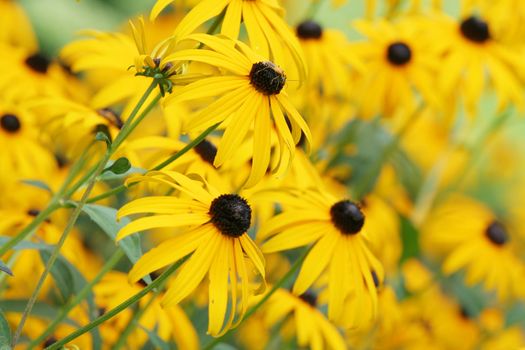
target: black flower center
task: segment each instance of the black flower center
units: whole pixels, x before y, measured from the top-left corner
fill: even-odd
[[[254,63],[249,74],[250,82],[255,88],[258,91],[266,95],[273,95],[277,94],[281,91],[284,86],[286,81],[286,77],[283,71],[277,66],[273,63],[269,61]]]
[[[490,241],[496,245],[500,246],[505,244],[509,239],[509,237],[505,228],[500,222],[496,221],[493,221],[487,228],[485,232],[486,235]]]
[[[461,22],[460,26],[460,30],[463,36],[469,40],[478,43],[482,43],[490,39],[489,27],[487,23],[481,19],[474,16],[471,16]]]
[[[194,151],[202,158],[202,160],[208,163],[213,165],[214,160],[217,153],[217,148],[210,142],[205,139],[198,144],[198,145],[194,147]]]
[[[378,277],[376,272],[373,270],[372,269],[371,273],[375,287],[378,288],[380,286],[380,282],[379,277]]]
[[[27,211],[27,215],[35,217],[39,215],[40,214],[40,210],[36,209],[30,209]]]
[[[387,51],[387,58],[390,63],[394,65],[401,66],[407,64],[411,60],[412,56],[412,52],[410,48],[406,43],[402,42],[394,42],[388,46]]]
[[[298,25],[296,31],[299,38],[304,39],[320,39],[322,35],[322,27],[316,22],[312,20],[306,20]]]
[[[5,131],[10,133],[14,133],[18,131],[21,127],[21,125],[20,121],[18,117],[12,114],[4,114],[0,119],[0,124],[2,128]]]
[[[52,345],[57,342],[57,339],[54,337],[52,336],[48,338],[44,341],[43,346],[45,348],[46,348]]]
[[[299,296],[300,300],[301,299],[308,304],[313,307],[316,307],[317,303],[317,296],[313,293],[309,291],[307,291]]]
[[[235,194],[223,194],[212,201],[209,212],[211,216],[211,221],[218,230],[224,235],[232,237],[239,237],[245,233],[249,229],[251,220],[251,208],[245,199]]]
[[[39,53],[36,53],[26,58],[25,62],[27,66],[33,70],[33,71],[44,74],[46,73],[50,64],[50,61],[44,56]]]
[[[348,200],[343,200],[333,205],[330,210],[331,218],[332,222],[341,233],[346,234],[356,234],[360,231],[364,224],[365,218],[359,207],[354,203]]]

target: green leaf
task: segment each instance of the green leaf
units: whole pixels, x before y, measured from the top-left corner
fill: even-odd
[[[22,179],[21,182],[28,185],[42,189],[49,192],[49,193],[53,193],[51,188],[44,182],[39,180],[27,179]],[[1,346],[0,348],[1,350]]]
[[[127,218],[124,218],[117,222],[116,217],[117,210],[113,208],[94,204],[87,204],[81,209],[115,242],[117,234],[121,228],[131,221]],[[140,236],[136,234],[127,237],[119,241],[118,243],[121,247],[131,262],[134,263],[142,256],[142,251],[141,247]],[[144,279],[148,284],[152,282],[148,275]]]
[[[85,283],[85,279],[78,273],[78,276],[75,272],[76,269],[63,258],[59,256],[56,260],[51,269],[50,272],[64,300],[68,300],[74,293],[80,290]],[[40,256],[45,266],[46,265],[51,256],[51,252],[44,250],[40,252]]]
[[[123,157],[119,158],[115,161],[108,167],[104,170],[104,172],[108,172],[108,171],[118,175],[126,173],[131,167],[131,163],[129,161],[126,157]]]
[[[13,273],[9,267],[1,260],[0,261],[0,271],[2,271],[8,274],[8,275],[13,276]]]
[[[147,170],[137,167],[131,167],[125,172],[120,174],[116,174],[112,172],[109,171],[105,172],[98,177],[99,182],[100,181],[107,181],[120,180],[127,177],[132,174],[144,174],[148,171]]]
[[[48,251],[53,249],[53,246],[51,245],[46,244],[42,243],[37,243],[26,241],[22,241],[18,243],[11,249],[16,250],[32,250],[30,249],[39,250],[48,250]],[[4,236],[0,236],[0,246],[4,245],[5,244],[12,239],[12,237]]]
[[[2,310],[0,308],[0,349],[10,349],[11,339],[11,330],[8,323]]]
[[[70,263],[64,258],[64,257],[59,256],[53,265],[50,272],[54,279],[55,283],[65,301],[68,300],[73,294],[77,294],[87,283],[87,281],[76,267]],[[91,292],[86,295],[86,300],[88,304],[90,320],[94,319],[98,312],[94,299],[93,293]],[[93,349],[100,349],[102,341],[101,340],[98,328],[95,328],[91,331],[93,339]],[[51,252],[44,250],[39,252],[44,264],[46,265],[51,256]]]

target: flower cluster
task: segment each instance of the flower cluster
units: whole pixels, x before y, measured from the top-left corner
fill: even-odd
[[[356,1],[202,0],[189,1],[157,0],[147,15],[131,19],[121,32],[85,30],[53,56],[40,45],[22,7],[16,1],[0,0],[0,167],[0,348],[50,349],[210,349],[218,345],[249,349],[516,349],[525,344],[525,232],[523,228],[525,184],[525,123],[521,117],[525,104],[525,1],[462,0],[453,10],[443,1],[364,1],[364,13],[355,13]],[[341,13],[348,17],[343,28],[331,20]]]

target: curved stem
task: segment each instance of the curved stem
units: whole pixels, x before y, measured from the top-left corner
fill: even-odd
[[[161,163],[149,170],[149,171],[156,170],[160,170],[164,168],[181,157],[200,143],[212,132],[218,127],[219,123],[217,123],[207,129],[203,132],[196,138],[179,151],[171,156],[167,159]],[[128,186],[123,184],[116,187],[106,192],[100,194],[88,200],[87,203],[93,203],[124,191],[129,187],[136,185],[138,183],[133,183]]]
[[[94,285],[98,283],[106,273],[110,271],[121,259],[124,255],[123,249],[118,248],[113,254],[94,278],[82,288],[74,298],[64,306],[60,313],[40,336],[35,339],[28,345],[28,349],[31,349],[44,342],[55,329],[67,316],[71,310],[85,298],[92,289]]]
[[[139,292],[103,315],[99,317],[90,323],[78,329],[64,338],[46,348],[46,350],[50,350],[59,349],[71,341],[75,339],[106,321],[110,319],[138,301],[152,290],[162,284],[170,276],[171,276],[186,259],[185,257],[171,266],[150,284]]]
[[[244,316],[241,323],[250,317],[280,288],[292,277],[299,268],[313,246],[311,246],[303,252],[301,256],[296,260],[289,270],[278,282],[273,285],[272,289],[261,298],[258,303],[249,309]],[[221,336],[214,339],[203,348],[205,350],[210,350],[221,342],[231,331],[231,329],[225,333]]]

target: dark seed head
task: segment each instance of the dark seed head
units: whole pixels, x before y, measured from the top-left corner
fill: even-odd
[[[376,272],[373,269],[371,272],[374,284],[377,289],[380,285],[380,282]]]
[[[489,27],[487,23],[481,19],[474,16],[470,16],[461,22],[460,26],[460,30],[463,36],[469,40],[477,43],[481,43],[485,42],[490,39]]]
[[[113,110],[109,108],[98,109],[97,112],[98,114],[105,119],[110,123],[119,129],[121,129],[123,125],[123,122],[120,116]]]
[[[28,57],[27,57],[25,61],[26,65],[34,71],[43,74],[45,74],[49,68],[50,62],[46,57],[38,53],[36,53],[32,55]]]
[[[213,165],[214,160],[217,153],[217,148],[212,143],[205,139],[198,144],[198,145],[194,147],[194,151],[202,158],[202,160],[208,163]]]
[[[0,124],[3,130],[10,133],[14,133],[18,131],[21,127],[21,125],[20,121],[18,117],[12,114],[4,114],[0,119]]]
[[[255,88],[258,91],[266,95],[273,95],[277,94],[281,91],[284,86],[286,81],[286,77],[283,71],[277,66],[273,63],[269,61],[264,61],[253,64],[251,70],[249,74],[250,82]]]
[[[298,37],[302,39],[320,39],[322,35],[322,27],[316,22],[312,20],[306,20],[298,25],[296,30],[297,34]]]
[[[341,233],[346,234],[355,234],[359,233],[364,224],[365,218],[359,207],[354,203],[348,200],[343,200],[333,205],[330,210],[331,218],[332,222]]]
[[[46,348],[52,345],[57,342],[57,339],[54,337],[52,336],[48,338],[44,341],[43,346],[45,348]]]
[[[298,297],[311,306],[315,308],[317,304],[317,297],[313,292],[307,291]]]
[[[387,58],[390,63],[397,66],[401,66],[407,64],[411,60],[412,56],[412,52],[410,48],[406,43],[402,42],[396,42],[389,45],[387,49]]]
[[[235,194],[223,194],[212,201],[209,212],[211,217],[211,221],[218,230],[224,235],[232,237],[239,237],[245,233],[249,229],[251,220],[251,208],[245,199]]]
[[[35,217],[39,215],[40,214],[40,210],[36,209],[29,209],[27,212],[28,215],[31,216]]]
[[[496,221],[493,221],[487,228],[485,232],[486,235],[490,241],[496,245],[500,246],[505,244],[509,239],[507,232],[505,228],[500,222]]]

